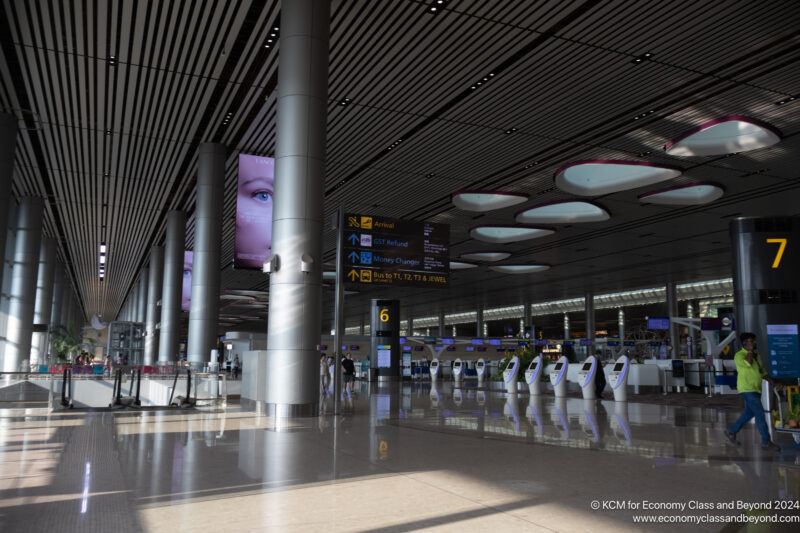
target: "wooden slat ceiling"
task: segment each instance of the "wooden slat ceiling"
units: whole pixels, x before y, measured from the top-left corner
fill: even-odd
[[[463,187],[503,189],[531,194],[530,204],[569,197],[553,187],[553,171],[567,161],[588,158],[634,158],[681,165],[687,172],[677,181],[716,180],[726,185],[726,196],[709,206],[682,209],[639,205],[635,190],[598,198],[614,215],[607,223],[560,227],[552,237],[499,247],[513,252],[515,261],[546,261],[555,268],[536,276],[505,276],[478,269],[454,273],[450,290],[362,290],[348,301],[348,314],[361,317],[371,297],[400,297],[410,314],[425,315],[581,295],[588,290],[606,291],[730,276],[727,222],[734,215],[798,215],[798,99],[781,106],[776,102],[800,94],[800,11],[794,1],[609,2],[449,0],[436,16],[429,13],[430,1],[334,0],[331,11],[327,169],[325,181],[326,217],[342,203],[351,211],[451,223],[452,255],[489,246],[470,240],[466,231],[475,224],[511,223],[515,207],[483,215],[455,210],[448,195]],[[281,2],[264,0],[174,2],[169,0],[60,3],[43,0],[9,0],[0,4],[0,108],[20,118],[13,194],[46,197],[45,233],[55,238],[86,315],[115,316],[146,262],[150,246],[163,242],[167,210],[188,210],[187,249],[192,248],[197,146],[202,142],[220,142],[229,147],[225,186],[222,271],[223,290],[269,288],[262,273],[232,270],[237,154],[274,155]],[[727,157],[674,159],[663,152],[663,143],[704,120],[731,113],[749,114],[775,124],[786,137],[777,147]],[[233,304],[225,304],[226,326],[247,315],[263,322],[264,311]],[[106,280],[97,277],[98,245],[106,241],[109,251]],[[334,232],[325,232],[325,262],[334,260]],[[648,51],[653,59],[635,65],[631,59]]]

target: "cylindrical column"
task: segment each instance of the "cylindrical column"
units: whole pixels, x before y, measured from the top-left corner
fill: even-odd
[[[625,313],[623,308],[618,308],[618,335],[621,342],[625,340]]]
[[[270,274],[270,306],[268,334],[266,401],[268,410],[277,416],[312,415],[318,411],[318,381],[319,357],[316,349],[320,336],[323,199],[325,168],[329,17],[330,3],[311,0],[297,0],[284,3],[281,9],[281,52],[279,60],[280,80],[278,86],[275,179],[272,236],[272,253],[279,258],[279,268]]]
[[[443,310],[440,310],[438,317],[438,337],[442,337],[446,336],[445,329],[445,315]]]
[[[147,307],[145,324],[146,330],[144,356],[144,365],[151,365],[158,360],[158,331],[156,327],[160,319],[160,308],[157,303],[161,299],[162,293],[162,281],[164,265],[164,248],[160,246],[154,246],[151,249],[148,273],[147,298]]]
[[[11,204],[11,189],[13,178],[13,171],[16,143],[18,119],[13,115],[0,113],[0,213],[7,213]],[[0,216],[0,252],[4,251],[6,241],[8,225],[8,219],[4,216]],[[0,271],[0,276],[4,275],[1,269]]]
[[[146,321],[148,297],[148,292],[149,272],[148,268],[142,268],[140,275],[140,279],[137,286],[138,291],[137,298],[137,314],[135,322],[143,323]]]
[[[594,353],[595,327],[594,300],[594,295],[591,293],[586,293],[585,298],[585,311],[586,333],[586,339],[588,340],[587,355],[591,355]]]
[[[676,285],[673,281],[666,284],[666,291],[667,307],[670,319],[669,339],[672,350],[671,357],[675,359],[679,359],[681,354],[681,349],[679,333],[679,326],[673,319],[678,316],[678,303],[676,289]]]
[[[54,275],[53,298],[52,297],[50,320],[49,322],[51,331],[55,329],[59,324],[62,301],[62,294],[64,286],[63,276],[64,278],[63,267],[59,264],[55,265]]]
[[[186,213],[182,211],[170,211],[167,216],[167,222],[164,258],[161,316],[161,326],[159,334],[159,343],[158,360],[159,364],[165,364],[176,360],[179,349],[179,336],[184,255],[186,218]]]
[[[762,218],[737,218],[729,224],[732,251],[734,299],[736,312],[735,324],[738,334],[747,332],[756,334],[757,350],[761,356],[763,364],[773,378],[796,378],[800,373],[800,363],[796,352],[800,303],[797,296],[800,292],[800,278],[796,275],[800,269],[800,251],[797,244],[800,240],[800,217],[766,217]]]
[[[570,322],[569,317],[567,313],[564,313],[563,318],[563,323],[564,339],[569,339],[570,337]]]
[[[690,301],[688,302],[687,303],[687,315],[686,313],[687,318],[695,318],[695,308],[692,302]]]
[[[41,240],[37,281],[36,296],[33,323],[42,327],[43,331],[34,332],[32,338],[32,347],[30,364],[45,364],[46,360],[48,335],[46,330],[49,325],[51,316],[54,281],[56,244],[53,239],[45,237]]]
[[[33,320],[35,304],[35,293],[37,280],[43,211],[43,202],[41,198],[24,197],[19,208],[14,264],[12,278],[7,341],[3,370],[9,372],[20,371],[22,362],[30,358]]]
[[[407,320],[407,336],[412,337],[410,336],[414,336],[413,329],[413,318],[411,314],[409,313]]]
[[[212,143],[200,144],[195,215],[195,228],[192,273],[192,289],[190,307],[187,354],[188,361],[196,366],[201,366],[209,360],[210,352],[216,345],[219,306],[222,205],[224,186],[226,151],[225,145]]]
[[[484,329],[485,331],[485,325],[483,315],[483,308],[479,307],[476,312],[476,336],[481,337],[485,336]]]
[[[4,356],[7,336],[8,316],[10,301],[11,276],[14,259],[16,236],[16,229],[18,208],[15,202],[11,202],[8,214],[7,221],[8,228],[5,243],[2,284],[2,294],[0,294],[0,366],[2,369],[2,361]]]

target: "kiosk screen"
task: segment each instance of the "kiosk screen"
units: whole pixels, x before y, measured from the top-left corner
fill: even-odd
[[[455,366],[456,368],[461,366],[461,362],[455,362],[454,364],[454,368]]]
[[[512,370],[514,368],[515,364],[513,361],[509,363],[507,367],[507,370]]]
[[[592,364],[590,363],[585,363],[582,368],[582,371],[586,371],[591,369]]]
[[[624,363],[616,363],[612,370],[615,372],[621,372],[624,368]]]
[[[563,366],[563,364],[564,363],[560,362],[556,364],[554,370],[557,371],[561,370]]]
[[[529,370],[535,370],[537,366],[537,362],[535,361],[533,361],[529,366]]]

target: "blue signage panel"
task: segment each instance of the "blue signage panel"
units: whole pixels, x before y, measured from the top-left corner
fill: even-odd
[[[648,329],[655,330],[668,330],[670,326],[669,323],[669,318],[648,318]]]
[[[767,330],[769,357],[769,373],[772,377],[781,378],[795,378],[800,377],[800,344],[798,340],[798,324],[773,325],[767,324]]]

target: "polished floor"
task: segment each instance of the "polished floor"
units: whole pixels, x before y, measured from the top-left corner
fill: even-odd
[[[799,531],[800,511],[791,504],[800,501],[800,453],[789,435],[776,435],[782,452],[762,452],[754,425],[741,431],[742,447],[728,445],[721,432],[739,412],[696,407],[554,399],[466,388],[455,390],[451,384],[408,383],[382,386],[358,384],[354,393],[343,398],[341,416],[332,417],[332,399],[323,395],[320,417],[279,422],[232,406],[189,411],[48,412],[46,406],[0,408],[0,531],[16,532],[343,531]],[[698,510],[691,507],[730,505],[735,509]],[[771,505],[771,510],[741,509],[752,504]],[[643,517],[672,522],[639,524]],[[749,528],[742,520],[766,521]],[[644,510],[648,505],[674,508]]]

